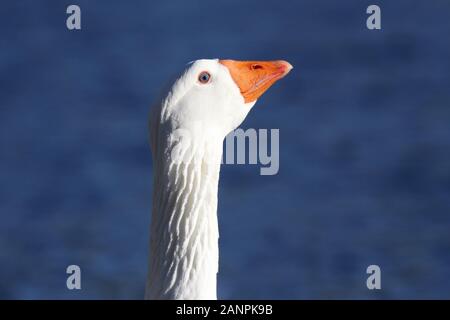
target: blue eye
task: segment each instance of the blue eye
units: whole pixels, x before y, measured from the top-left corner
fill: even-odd
[[[211,76],[208,72],[204,71],[199,74],[198,81],[203,84],[205,84],[209,82],[211,78]]]

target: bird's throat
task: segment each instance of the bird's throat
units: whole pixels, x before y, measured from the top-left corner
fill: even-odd
[[[221,142],[190,146],[188,150],[184,150],[174,159],[170,156],[176,146],[168,142],[154,149],[154,172],[152,218],[150,234],[150,255],[148,279],[146,289],[146,299],[216,299],[216,278],[218,270],[218,239],[217,200],[218,184],[222,151],[222,146]]]

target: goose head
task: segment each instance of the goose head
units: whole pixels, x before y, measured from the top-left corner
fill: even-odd
[[[167,97],[161,106],[160,115],[160,123],[165,124],[162,129],[169,135],[177,131],[183,135],[187,133],[191,139],[201,140],[206,138],[222,142],[225,136],[240,125],[261,95],[278,80],[284,77],[293,67],[287,62],[282,60],[274,61],[244,61],[209,59],[202,59],[190,63],[186,69],[173,85]]]

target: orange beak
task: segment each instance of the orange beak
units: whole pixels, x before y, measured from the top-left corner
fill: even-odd
[[[278,80],[282,78],[293,68],[292,65],[287,62],[282,60],[274,61],[246,61],[224,60],[219,60],[219,62],[228,68],[232,78],[238,86],[243,97],[246,103],[252,102],[256,100],[271,86]]]

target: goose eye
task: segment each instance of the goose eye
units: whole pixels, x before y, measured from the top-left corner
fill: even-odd
[[[208,72],[204,71],[199,74],[198,81],[203,84],[205,84],[209,82],[211,77],[211,76]]]

